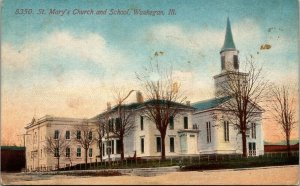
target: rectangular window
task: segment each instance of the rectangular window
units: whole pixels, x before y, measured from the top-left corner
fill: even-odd
[[[78,130],[76,135],[77,139],[81,139],[81,131]]]
[[[106,136],[105,135],[106,130],[104,126],[101,126],[102,134],[102,136]],[[103,125],[104,125],[104,124],[103,123]]]
[[[184,117],[184,129],[188,129],[188,117]]]
[[[144,130],[144,120],[143,116],[140,116],[140,126],[141,130]]]
[[[250,135],[250,129],[248,127],[246,130],[246,137],[249,137]]]
[[[229,141],[229,122],[228,121],[224,121],[224,139],[225,141]]]
[[[81,148],[77,148],[77,157],[81,157]]]
[[[111,143],[111,151],[113,155],[114,153],[114,140],[112,140]]]
[[[93,149],[91,148],[89,148],[89,157],[92,157],[93,155]]]
[[[114,119],[113,118],[109,120],[109,132],[113,132],[113,127]]]
[[[59,131],[57,130],[55,130],[54,135],[54,139],[58,139],[59,135]]]
[[[207,143],[210,143],[211,141],[211,123],[210,122],[206,122],[207,136]]]
[[[171,116],[169,118],[169,127],[172,131],[174,128],[174,118],[175,117]]]
[[[66,131],[65,137],[66,139],[70,139],[70,131]]]
[[[141,138],[141,153],[144,153],[144,138]]]
[[[93,131],[89,131],[88,135],[88,139],[91,140],[92,140],[93,137],[92,132]]]
[[[54,150],[54,157],[59,157],[59,150],[60,149],[56,148]]]
[[[118,140],[116,142],[116,150],[117,152],[115,153],[120,154],[121,154],[121,142],[122,141]]]
[[[221,56],[221,65],[222,71],[225,67],[225,56]]]
[[[238,56],[236,55],[232,56],[234,57],[234,69],[239,69],[238,58]]]
[[[170,137],[170,152],[174,152],[175,151],[174,144],[174,137]]]
[[[107,141],[106,152],[106,154],[111,154],[111,141]]]
[[[115,129],[116,131],[120,131],[121,127],[121,119],[120,118],[116,118],[115,123]]]
[[[256,139],[256,123],[251,123],[251,137],[254,139]]]
[[[70,148],[66,148],[66,157],[70,157]]]
[[[112,117],[111,128],[111,132],[113,132],[115,123],[115,119],[113,118]]]
[[[161,152],[161,138],[160,137],[156,137],[156,144],[157,152]]]
[[[249,156],[255,156],[256,154],[256,143],[252,142],[249,142],[248,145],[248,150]]]
[[[102,153],[104,157],[105,155],[105,143],[103,143],[102,146]]]

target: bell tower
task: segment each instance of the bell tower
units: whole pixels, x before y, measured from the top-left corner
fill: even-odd
[[[239,60],[238,56],[239,52],[236,48],[233,38],[230,21],[228,17],[227,19],[227,23],[225,37],[224,43],[222,48],[221,49],[220,53],[221,61],[221,73],[215,76],[214,75],[215,85],[215,93],[216,97],[217,95],[224,87],[228,81],[227,76],[228,78],[228,74],[236,74],[237,76],[241,76],[241,74],[239,71]]]

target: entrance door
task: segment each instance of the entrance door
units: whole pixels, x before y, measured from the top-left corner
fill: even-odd
[[[249,156],[256,156],[256,143],[254,142],[249,142],[248,144]]]
[[[196,134],[190,134],[189,136],[188,151],[189,151],[188,153],[192,154],[196,154],[197,152],[197,138]]]
[[[181,153],[187,153],[187,135],[186,134],[182,134],[180,137],[180,143]]]

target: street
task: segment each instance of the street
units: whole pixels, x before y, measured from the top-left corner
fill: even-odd
[[[149,177],[125,175],[124,176],[102,177],[95,177],[83,176],[81,177],[57,175],[44,175],[40,176],[36,175],[26,175],[18,173],[2,173],[2,184],[6,184],[28,185],[35,184],[62,185],[67,184],[86,185],[90,185],[94,184],[99,185],[103,184],[108,185],[108,184],[119,185],[126,184],[145,185],[149,184],[154,185],[154,184],[181,185],[187,184],[200,185],[218,184],[243,185],[269,185],[273,184],[280,185],[298,185],[299,175],[299,168],[298,164],[293,166],[271,167],[244,169],[238,169],[206,171],[201,172],[197,171],[181,172],[173,172],[155,176]]]

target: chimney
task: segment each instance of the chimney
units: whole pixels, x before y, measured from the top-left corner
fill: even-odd
[[[107,102],[107,110],[110,111],[111,109],[111,103],[109,102]]]
[[[138,103],[143,103],[144,100],[143,97],[142,93],[139,91],[137,91],[136,94],[136,98]]]
[[[186,101],[186,105],[189,106],[190,106],[190,101]]]

